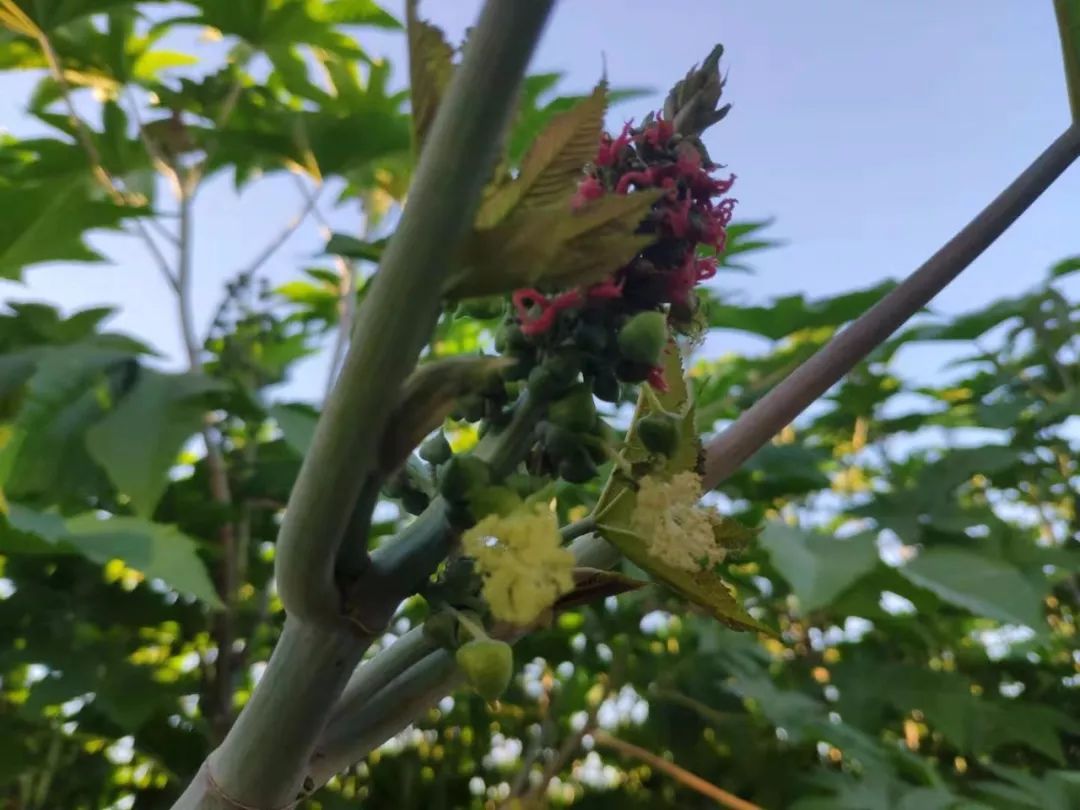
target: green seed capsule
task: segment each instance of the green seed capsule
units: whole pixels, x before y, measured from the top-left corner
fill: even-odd
[[[471,395],[462,399],[459,404],[465,421],[472,422],[480,421],[484,417],[485,409],[485,402],[484,398],[477,395]]]
[[[471,640],[457,650],[455,657],[457,664],[463,671],[470,686],[480,695],[488,701],[494,701],[505,692],[510,683],[513,673],[513,655],[511,646],[504,642],[492,639]]]
[[[591,480],[597,473],[596,465],[584,449],[580,449],[575,454],[560,461],[558,465],[558,475],[569,483],[578,484],[583,484]]]
[[[679,441],[679,426],[676,418],[664,413],[651,413],[640,420],[636,426],[637,434],[644,446],[652,452],[670,456],[676,451]]]
[[[439,486],[441,494],[448,500],[454,502],[464,502],[472,489],[486,486],[490,481],[491,474],[490,469],[486,462],[472,455],[454,455],[441,469],[439,479]]]
[[[663,350],[669,337],[665,314],[660,312],[642,312],[631,318],[619,331],[617,341],[622,357],[632,362],[654,366],[658,364]]]
[[[422,632],[425,637],[441,647],[451,649],[456,642],[457,630],[457,618],[447,611],[439,611],[430,615],[424,623]]]
[[[595,405],[590,387],[584,384],[579,384],[573,388],[549,407],[548,418],[550,422],[574,432],[587,432],[594,426],[596,415]]]
[[[452,455],[452,449],[444,434],[440,431],[426,440],[420,445],[419,452],[420,457],[425,461],[432,464],[437,465],[445,463]]]
[[[621,393],[619,381],[614,372],[605,369],[597,373],[593,381],[593,392],[596,397],[606,402],[615,403],[619,401]]]
[[[574,432],[557,424],[546,423],[543,436],[544,448],[550,457],[556,460],[570,456],[577,452],[581,445],[581,438]]]
[[[637,383],[646,380],[654,367],[653,364],[640,363],[623,359],[620,359],[615,366],[615,372],[619,380],[629,383]]]
[[[405,510],[411,514],[418,515],[426,509],[430,503],[430,499],[428,495],[418,490],[406,490],[401,497],[401,503]]]

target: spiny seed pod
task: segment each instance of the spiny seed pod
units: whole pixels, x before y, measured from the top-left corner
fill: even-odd
[[[441,647],[451,650],[456,645],[457,629],[457,619],[451,613],[441,610],[431,614],[423,624],[422,632],[425,637]]]
[[[606,402],[615,403],[619,401],[621,393],[619,381],[615,374],[609,370],[604,370],[597,373],[596,377],[592,381],[593,392],[596,397]]]
[[[507,690],[513,674],[513,654],[510,645],[502,641],[491,639],[478,639],[466,643],[457,650],[455,657],[457,664],[463,671],[470,686],[480,695],[488,701],[496,700]]]
[[[428,506],[430,502],[429,496],[423,492],[413,489],[405,491],[401,497],[401,504],[407,512],[414,515],[418,515],[424,511]]]
[[[460,401],[459,406],[464,420],[470,422],[475,422],[479,421],[484,417],[485,407],[484,398],[478,395],[469,395]]]
[[[426,440],[420,445],[419,454],[422,459],[427,462],[436,465],[445,463],[452,455],[452,450],[448,441],[442,431],[440,431]]]
[[[441,469],[439,479],[439,488],[443,496],[452,502],[462,502],[466,500],[470,491],[476,488],[485,486],[489,483],[491,475],[490,469],[486,462],[472,455],[454,455]]]
[[[548,416],[549,421],[559,426],[575,432],[585,432],[593,428],[596,418],[596,411],[591,389],[586,384],[578,384],[556,402],[549,407]]]
[[[496,348],[501,352],[509,351],[514,352],[520,350],[525,350],[530,348],[530,344],[528,338],[524,334],[520,326],[514,322],[504,322],[497,331],[495,337]]]
[[[550,457],[557,460],[568,456],[576,452],[581,444],[581,439],[577,433],[559,425],[548,422],[544,423],[543,436],[544,449]]]
[[[619,380],[629,383],[636,383],[645,381],[649,376],[653,368],[653,364],[640,363],[622,359],[615,365],[615,372]]]
[[[539,401],[546,401],[556,397],[574,383],[580,371],[580,367],[575,357],[567,353],[560,353],[549,356],[538,366],[531,371],[528,377],[528,386],[531,395]]]
[[[636,426],[637,434],[643,444],[649,451],[667,456],[673,455],[679,444],[679,427],[677,418],[665,413],[655,412],[649,414],[640,420]]]
[[[584,448],[579,448],[574,454],[559,461],[558,468],[558,475],[569,483],[578,484],[584,484],[591,480],[597,473],[597,466]]]
[[[574,335],[574,343],[585,352],[596,354],[601,352],[608,346],[608,332],[601,326],[597,324],[580,323],[576,329]]]
[[[619,331],[617,340],[621,355],[631,362],[656,366],[669,337],[665,313],[649,311],[640,313],[631,318]]]

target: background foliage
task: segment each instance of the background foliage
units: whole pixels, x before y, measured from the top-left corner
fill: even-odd
[[[48,137],[0,138],[0,275],[13,280],[44,261],[100,261],[85,234],[110,228],[145,244],[182,302],[190,276],[190,217],[214,215],[174,187],[196,162],[246,188],[277,172],[292,173],[302,201],[300,222],[325,228],[321,205],[358,207],[366,224],[354,234],[326,234],[328,252],[277,289],[260,284],[259,268],[280,242],[271,243],[227,285],[209,335],[193,334],[190,313],[177,310],[191,356],[180,372],[137,338],[108,332],[106,308],[65,314],[43,304],[9,302],[0,314],[0,587],[0,761],[0,800],[9,808],[167,807],[245,702],[279,633],[283,616],[271,579],[276,529],[318,411],[310,402],[282,402],[276,388],[302,358],[320,350],[336,354],[403,197],[412,164],[406,97],[388,88],[388,65],[362,48],[364,26],[397,27],[399,23],[369,0],[204,0],[184,5],[117,0],[3,1],[0,66],[42,76],[25,108],[54,132]],[[754,618],[778,629],[778,637],[731,632],[656,586],[560,616],[555,625],[518,645],[519,675],[500,705],[461,691],[310,801],[310,806],[497,807],[513,798],[589,807],[710,807],[710,802],[645,757],[651,751],[733,793],[768,808],[1070,808],[1080,804],[1080,648],[1077,637],[1080,506],[1075,414],[1080,406],[1079,306],[1062,295],[1059,280],[1080,268],[1075,257],[1056,264],[1032,291],[948,320],[927,317],[891,341],[713,495],[727,512],[764,531],[729,571]],[[706,433],[732,419],[888,289],[881,286],[816,301],[793,295],[748,307],[735,302],[736,275],[725,275],[706,294],[710,329],[743,331],[771,342],[761,355],[700,359],[692,368],[699,426]],[[529,78],[509,144],[517,160],[550,117],[574,103],[550,73]],[[473,307],[445,312],[426,356],[473,353],[491,347],[496,319]],[[897,375],[893,360],[900,347],[916,342],[967,347],[933,387]],[[732,226],[725,263],[732,272],[772,243],[762,222]],[[563,483],[557,495],[564,514],[582,514],[599,492]],[[219,62],[196,64],[181,45],[194,34],[220,40]],[[377,510],[377,533],[389,534],[410,517],[404,504],[388,500]],[[420,600],[404,605],[383,648],[424,617]],[[456,450],[477,440],[471,422],[447,423]]]

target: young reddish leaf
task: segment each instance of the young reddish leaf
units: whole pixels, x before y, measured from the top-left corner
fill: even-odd
[[[434,120],[439,103],[448,85],[453,72],[453,49],[446,41],[442,30],[417,16],[417,0],[410,0],[406,4],[414,151],[417,155],[421,151],[424,139]]]
[[[584,567],[576,567],[572,573],[575,586],[573,590],[559,597],[551,608],[557,613],[582,605],[645,587],[649,582],[607,570]]]
[[[462,269],[450,278],[446,291],[447,298],[456,299],[486,296],[543,283],[555,286],[568,286],[591,283],[602,279],[627,262],[654,240],[655,236],[637,234],[638,227],[660,194],[656,190],[625,195],[613,195],[592,201],[575,211],[562,204],[540,208],[519,208],[505,221],[489,229],[475,230],[466,242],[460,262]]]
[[[566,202],[572,194],[586,164],[594,157],[601,133],[607,101],[606,83],[600,82],[591,95],[566,112],[554,117],[537,138],[523,160],[518,177],[513,181],[495,188],[485,199],[477,216],[476,225],[479,229],[491,228],[508,217],[515,209],[538,208]]]

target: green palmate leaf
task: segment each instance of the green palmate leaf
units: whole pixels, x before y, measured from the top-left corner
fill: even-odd
[[[792,587],[804,611],[811,611],[826,605],[878,564],[878,555],[873,533],[863,533],[847,539],[830,538],[777,523],[769,523],[760,536],[761,545],[769,552],[772,563]]]
[[[98,383],[107,369],[130,359],[130,353],[120,350],[81,345],[46,350],[38,358],[37,366],[29,380],[21,406],[14,421],[0,443],[0,492],[29,448],[33,452],[35,441],[58,427],[59,415],[81,399],[88,390]],[[20,479],[16,485],[25,486],[28,482]]]
[[[1074,120],[1080,123],[1080,0],[1055,0],[1055,7],[1060,35],[1068,94]]]
[[[1040,633],[1046,632],[1046,623],[1043,616],[1041,595],[1020,570],[1005,562],[962,549],[934,548],[923,552],[899,571],[911,582],[932,591],[945,601],[981,616],[1024,625]]]
[[[14,5],[18,7],[39,27],[46,32],[93,14],[98,14],[136,6],[135,0],[50,0],[46,3],[39,0],[16,0]]]
[[[488,296],[531,285],[570,286],[597,282],[608,276],[655,240],[655,236],[637,234],[639,225],[660,194],[651,191],[621,196],[612,195],[592,201],[573,211],[566,205],[519,209],[503,222],[490,229],[475,230],[466,241],[459,262],[461,269],[449,277],[445,294],[452,299]]]
[[[1074,256],[1056,263],[1049,269],[1049,276],[1052,278],[1059,278],[1080,271],[1080,256]]]
[[[773,632],[746,612],[738,602],[733,588],[711,569],[691,572],[670,565],[649,554],[647,540],[630,531],[636,498],[636,484],[617,469],[612,474],[597,504],[598,532],[634,564],[690,601],[703,607],[718,620],[734,628]],[[655,400],[643,389],[623,453],[624,459],[634,468],[662,475],[700,470],[701,444],[696,432],[693,409],[677,346],[673,341],[665,351],[664,366],[668,391],[657,394]],[[636,435],[635,426],[640,419],[656,410],[658,406],[679,417],[679,438],[675,452],[666,457],[658,457],[647,450]],[[733,521],[722,525],[717,539],[734,547],[745,545],[751,532]]]
[[[199,430],[203,423],[205,407],[197,398],[218,386],[208,378],[192,374],[171,375],[143,369],[136,384],[110,413],[87,433],[87,445],[92,455],[103,467],[118,490],[129,497],[136,513],[143,517],[150,517],[167,485],[169,471],[175,464],[184,443]]]
[[[453,48],[447,43],[441,29],[417,17],[417,0],[407,0],[406,13],[409,50],[410,88],[411,97],[414,151],[418,154],[422,148],[424,140],[434,120],[440,100],[449,84],[453,71]]]
[[[282,433],[286,444],[301,456],[305,455],[310,447],[318,418],[318,412],[308,405],[300,403],[280,404],[270,407],[270,416],[274,419]]]
[[[572,195],[586,163],[594,157],[601,132],[607,103],[605,83],[601,82],[590,96],[565,113],[555,116],[535,141],[523,160],[517,178],[490,191],[477,213],[476,224],[477,229],[491,228],[502,221],[516,208],[534,208],[565,203]]]
[[[36,511],[22,505],[13,503],[7,505],[6,511],[0,519],[0,554],[50,554],[63,553],[67,548],[64,543],[67,532],[63,518],[54,513]]]
[[[221,608],[221,602],[199,554],[197,543],[174,527],[138,518],[116,517],[101,519],[94,515],[86,514],[67,521],[67,541],[82,555],[102,565],[116,558],[151,579],[159,579],[174,590],[194,596],[213,608]]]
[[[816,301],[807,301],[803,295],[784,296],[773,300],[767,307],[744,307],[714,302],[708,306],[709,325],[715,328],[740,330],[777,340],[799,331],[823,327],[838,327],[858,317],[896,286],[894,282],[885,282],[870,288]]]
[[[101,261],[102,257],[84,243],[86,232],[100,228],[115,228],[126,218],[146,214],[144,209],[116,205],[94,197],[86,182],[61,181],[24,187],[0,185],[0,209],[5,213],[0,219],[0,278],[20,279],[22,271],[30,265],[53,261]]]
[[[379,262],[388,240],[383,239],[372,242],[361,240],[346,234],[332,233],[325,247],[325,253],[341,256],[347,258],[367,261],[375,263]]]
[[[419,367],[404,383],[398,402],[391,410],[387,427],[380,441],[379,457],[381,470],[386,474],[398,468],[426,435],[443,423],[460,397],[483,390],[500,369],[515,362],[507,357],[452,357],[427,363]]]
[[[157,50],[155,51],[146,51],[139,55],[132,66],[132,78],[137,81],[146,82],[158,79],[162,72],[171,68],[188,66],[198,63],[198,58],[193,55],[175,51]]]

